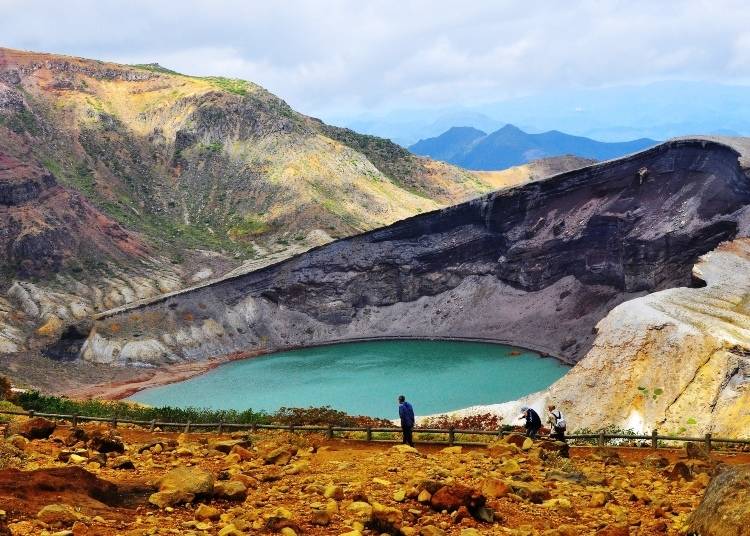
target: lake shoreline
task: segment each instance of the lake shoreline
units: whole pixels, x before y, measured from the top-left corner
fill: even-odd
[[[537,349],[520,346],[509,341],[487,338],[457,337],[382,336],[384,337],[372,337],[337,339],[303,346],[295,345],[266,350],[266,349],[233,353],[209,358],[205,360],[182,363],[166,368],[138,369],[137,374],[127,380],[103,382],[99,384],[78,387],[62,392],[66,397],[77,399],[92,399],[119,400],[126,399],[142,391],[185,381],[203,375],[212,370],[228,363],[284,352],[320,348],[349,343],[399,341],[444,341],[481,343],[512,347],[516,350],[534,352],[542,359],[553,359],[566,366],[575,365],[567,360],[551,354],[543,349]]]

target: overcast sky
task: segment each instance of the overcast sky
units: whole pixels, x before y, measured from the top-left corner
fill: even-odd
[[[0,46],[61,53],[127,63],[155,62],[184,73],[246,78],[266,87],[303,112],[324,117],[332,113],[391,110],[395,108],[470,105],[558,88],[595,87],[678,79],[747,84],[750,71],[750,2],[729,0],[658,1],[455,1],[361,0],[339,1],[168,1],[0,0]]]

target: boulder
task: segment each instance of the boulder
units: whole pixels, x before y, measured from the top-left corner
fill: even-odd
[[[519,464],[514,458],[509,458],[497,467],[497,471],[498,471],[507,475],[513,475],[518,474],[522,471]]]
[[[37,519],[49,525],[56,526],[69,526],[83,517],[70,506],[66,504],[50,504],[43,507],[37,514]]]
[[[255,453],[252,451],[247,449],[240,445],[236,445],[232,447],[230,454],[235,454],[239,456],[242,461],[247,461],[255,457]]]
[[[546,500],[550,499],[551,495],[549,489],[535,482],[528,482],[510,481],[508,482],[514,493],[527,500],[533,503],[540,504]]]
[[[689,519],[688,535],[703,536],[734,536],[747,533],[747,529],[750,525],[750,464],[725,466],[711,479],[701,502]]]
[[[106,453],[112,452],[123,453],[125,448],[122,438],[117,435],[114,431],[105,431],[107,432],[96,431],[92,436],[87,443],[88,448],[99,452]]]
[[[28,439],[46,439],[56,430],[56,423],[45,418],[39,417],[34,417],[23,422],[18,425],[17,433],[22,436]]]
[[[86,431],[81,428],[77,427],[71,429],[68,434],[63,440],[64,445],[71,447],[75,445],[80,442],[84,442],[88,441],[89,437]]]
[[[291,446],[282,446],[267,453],[264,457],[265,464],[282,465],[287,465],[296,452],[296,448],[292,448]]]
[[[566,442],[562,441],[556,441],[544,440],[537,443],[536,446],[540,451],[540,453],[557,453],[560,457],[569,458],[569,446]]]
[[[245,448],[246,449],[251,445],[251,441],[248,439],[231,439],[229,440],[219,440],[209,441],[208,446],[209,449],[214,450],[221,452],[225,454],[229,454],[235,447]]]
[[[486,502],[486,497],[480,492],[469,487],[458,484],[452,484],[441,487],[431,498],[429,503],[434,510],[441,511],[446,510],[450,512],[456,510],[461,506],[465,506],[473,515],[479,508],[483,507]]]
[[[182,503],[189,503],[193,501],[195,497],[194,494],[175,489],[166,490],[157,492],[150,495],[148,501],[152,504],[160,508],[164,508]]]
[[[367,526],[381,533],[394,534],[399,532],[403,521],[403,514],[398,508],[390,507],[374,502],[372,505],[371,521]]]
[[[521,449],[524,443],[527,438],[523,435],[518,433],[512,433],[504,437],[504,441],[507,443],[513,445]]]
[[[499,458],[517,454],[521,451],[516,445],[502,441],[494,441],[487,445],[488,454],[494,458]]]
[[[191,494],[197,497],[205,497],[209,496],[213,493],[214,485],[214,476],[209,472],[196,467],[190,467],[180,466],[168,472],[159,482],[159,491],[178,491],[187,494]]]
[[[681,461],[679,461],[669,466],[662,471],[662,475],[671,481],[675,481],[681,478],[685,480],[691,480],[693,474],[687,464]]]

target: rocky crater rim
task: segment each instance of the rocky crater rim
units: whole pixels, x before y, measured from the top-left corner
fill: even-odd
[[[535,182],[492,192],[460,204],[430,211],[395,222],[391,225],[371,230],[349,237],[342,238],[329,243],[314,247],[306,251],[254,271],[236,272],[229,276],[216,278],[197,285],[143,300],[131,302],[125,305],[102,312],[94,316],[94,320],[103,320],[114,315],[167,301],[171,298],[192,293],[219,284],[239,280],[253,272],[259,275],[272,272],[282,266],[290,264],[302,257],[321,250],[334,247],[338,244],[348,242],[355,238],[363,238],[383,232],[408,222],[418,222],[445,211],[457,210],[474,205],[485,205],[501,196],[508,197],[525,190],[535,190],[542,184],[562,183],[571,178],[595,172],[604,172],[624,164],[638,161],[679,147],[700,147],[704,149],[715,148],[732,152],[739,160],[741,153],[729,144],[720,141],[696,137],[669,140],[648,149],[628,155],[557,174]]]

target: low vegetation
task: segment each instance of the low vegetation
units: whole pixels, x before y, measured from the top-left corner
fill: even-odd
[[[42,413],[86,416],[104,418],[116,417],[121,420],[128,420],[185,423],[190,422],[196,424],[221,422],[243,424],[279,424],[295,426],[316,425],[328,425],[349,427],[370,426],[392,426],[391,421],[363,416],[353,416],[330,407],[289,408],[283,407],[276,412],[270,413],[249,409],[241,411],[235,410],[218,410],[191,407],[183,408],[167,406],[151,407],[127,402],[95,400],[76,400],[43,394],[34,391],[17,394],[13,399],[14,408]]]

